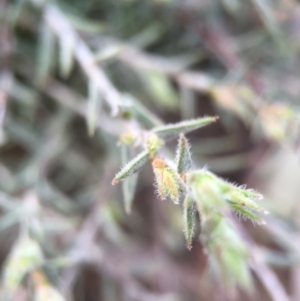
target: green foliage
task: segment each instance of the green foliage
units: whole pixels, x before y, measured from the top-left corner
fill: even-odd
[[[131,212],[131,208],[135,192],[137,181],[137,174],[134,175],[123,180],[122,185],[124,199],[124,203],[127,214]],[[125,164],[129,161],[130,157],[130,148],[126,145],[121,145],[121,151],[122,163]]]
[[[176,160],[177,171],[178,173],[181,177],[185,175],[186,172],[190,170],[192,162],[191,156],[190,147],[187,140],[183,134],[181,134],[179,138],[178,146],[176,156]]]
[[[230,226],[229,217],[231,210],[243,217],[260,224],[264,223],[259,214],[267,212],[254,202],[261,199],[262,195],[253,190],[231,184],[205,169],[191,170],[191,160],[190,147],[184,135],[180,134],[175,160],[176,170],[172,168],[165,160],[158,157],[152,158],[152,164],[158,196],[163,200],[169,197],[175,204],[179,203],[179,198],[182,186],[184,186],[183,193],[185,197],[183,204],[183,212],[184,230],[188,249],[192,249],[192,240],[194,235],[195,221],[195,206],[201,218],[202,240],[208,252],[215,273],[230,290],[237,284],[249,289],[251,285],[251,279],[247,264],[248,253],[246,246],[234,229]],[[166,138],[182,132],[187,132],[199,128],[205,123],[215,121],[215,118],[203,118],[197,120],[187,121],[177,124],[162,126],[151,131],[158,135]],[[146,159],[145,156],[149,154],[149,149],[144,152],[125,165],[123,169],[117,174],[113,181],[114,184],[140,170]],[[157,138],[150,136],[151,143],[160,147],[151,147],[153,156],[163,144],[156,144]],[[126,193],[123,198],[128,198]]]
[[[150,132],[145,134],[144,137],[146,146],[146,150],[141,153],[125,165],[116,175],[112,182],[113,185],[133,174],[140,170],[140,169],[151,157],[153,158],[156,153],[163,144],[163,141],[156,136],[167,138],[176,137],[179,133],[183,133],[192,131],[202,127],[216,121],[217,117],[205,117],[189,121],[182,122],[175,124],[166,125],[154,128]],[[138,137],[132,138],[137,141]]]
[[[234,287],[237,283],[246,289],[250,290],[252,283],[250,271],[245,263],[249,257],[249,253],[245,244],[238,235],[236,231],[222,215],[218,213],[216,213],[204,220],[202,227],[203,231],[201,235],[202,239],[205,243],[213,272],[216,276],[220,278],[227,287]]]
[[[60,0],[4,1],[0,2],[0,224],[0,258],[3,264],[1,293],[5,300],[22,300],[27,297],[35,301],[90,300],[91,296],[98,300],[248,300],[237,287],[255,291],[255,300],[265,298],[265,289],[272,300],[289,300],[284,285],[298,301],[298,290],[277,280],[287,271],[297,280],[295,266],[298,261],[299,250],[295,238],[298,234],[298,192],[290,188],[299,178],[286,157],[274,160],[275,152],[284,150],[290,154],[299,146],[300,120],[297,78],[300,67],[297,25],[299,5],[296,1],[242,1],[230,0],[212,1]],[[275,214],[264,222],[264,206],[284,217],[284,227]],[[242,183],[249,182],[263,194],[223,179],[221,175]],[[169,199],[180,206],[153,200],[153,181],[158,198]],[[197,131],[189,138],[193,146],[193,161],[190,144],[185,135],[209,125],[204,131]],[[123,198],[118,194],[120,190],[108,184],[113,177],[112,183],[122,185]],[[216,280],[205,279],[205,267]],[[235,215],[252,223],[238,222]],[[149,176],[146,166],[147,162],[153,173]],[[168,139],[178,139],[177,150],[173,142]],[[249,267],[258,281],[253,282]],[[273,272],[273,265],[284,267]],[[113,178],[121,160],[121,169]],[[122,198],[126,212],[118,202]]]
[[[125,165],[123,169],[118,173],[117,173],[112,182],[113,186],[114,185],[133,174],[137,172],[148,162],[149,158],[150,158],[149,153],[147,150],[145,150]]]
[[[195,220],[195,214],[194,201],[190,195],[187,195],[185,199],[183,204],[184,208],[184,212],[183,216],[184,220],[184,231],[187,243],[187,247],[190,251],[192,247],[192,240],[194,236]]]
[[[203,127],[215,122],[219,118],[217,117],[205,117],[197,119],[185,121],[175,124],[171,124],[154,128],[152,131],[160,137],[165,139],[169,138],[173,138],[177,136],[181,133],[187,133],[192,131]]]

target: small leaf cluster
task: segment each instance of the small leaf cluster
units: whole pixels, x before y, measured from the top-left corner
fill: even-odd
[[[251,286],[251,279],[247,264],[249,256],[246,245],[233,225],[231,217],[232,212],[243,218],[258,224],[265,223],[260,215],[268,213],[255,202],[262,199],[262,195],[254,190],[233,184],[223,179],[206,169],[192,170],[192,162],[190,146],[184,134],[202,127],[216,121],[218,117],[205,117],[197,119],[158,127],[142,135],[144,139],[129,139],[129,141],[143,140],[144,150],[128,162],[116,175],[112,182],[113,185],[123,180],[123,188],[126,211],[130,213],[137,178],[136,174],[147,162],[151,160],[158,197],[163,200],[169,198],[177,205],[182,199],[183,215],[183,226],[188,249],[192,249],[192,242],[195,235],[196,221],[197,223],[196,212],[198,211],[200,218],[201,240],[207,252],[211,265],[211,270],[229,287],[239,284],[247,288]],[[158,156],[158,151],[164,144],[165,139],[178,137],[178,144],[174,163]],[[128,160],[129,146],[128,140],[121,137],[120,142],[123,155],[125,147]]]
[[[123,180],[123,191],[126,191],[125,196],[129,194],[129,190],[133,184],[133,183],[125,179],[139,171],[147,162],[151,161],[156,180],[157,191],[161,198],[164,199],[168,196],[177,204],[179,197],[180,183],[178,174],[165,160],[161,159],[157,156],[157,153],[164,144],[164,139],[177,137],[181,132],[189,132],[207,125],[216,121],[218,117],[206,117],[197,119],[153,128],[151,131],[142,133],[140,137],[134,138],[132,133],[126,133],[121,137],[119,142],[121,146],[123,156],[122,159],[124,166],[116,175],[111,183],[114,185]],[[130,154],[129,148],[134,146],[134,144],[141,144],[144,150],[130,160],[129,160]],[[130,212],[131,203],[133,198],[132,194],[131,202],[126,196],[125,201],[126,211]]]

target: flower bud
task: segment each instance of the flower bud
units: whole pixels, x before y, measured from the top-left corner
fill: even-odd
[[[178,180],[177,175],[173,169],[162,159],[155,157],[152,161],[152,165],[155,176],[156,183],[157,189],[158,194],[162,200],[166,199],[166,197],[170,197],[174,202],[174,203],[178,203],[179,199],[179,197],[180,185]]]
[[[151,157],[153,157],[159,149],[164,144],[163,142],[157,135],[150,132],[150,133],[145,134],[145,142],[146,148],[148,151]]]

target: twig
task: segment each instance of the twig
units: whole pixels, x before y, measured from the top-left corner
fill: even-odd
[[[88,77],[92,81],[98,86],[99,90],[103,95],[106,101],[111,108],[113,117],[118,114],[119,109],[122,104],[122,97],[118,90],[112,84],[104,72],[94,61],[94,55],[86,44],[72,27],[68,20],[64,15],[55,5],[49,4],[45,10],[45,20],[49,26],[60,39],[64,39],[68,36],[75,41],[74,54],[75,57]]]

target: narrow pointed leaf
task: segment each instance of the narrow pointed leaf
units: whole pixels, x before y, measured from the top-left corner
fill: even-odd
[[[207,219],[203,219],[202,232],[202,241],[204,242],[207,249],[212,271],[214,272],[215,277],[219,278],[219,280],[227,289],[231,290],[238,284],[248,290],[251,286],[251,279],[247,261],[249,254],[247,247],[237,232],[223,215],[214,211]]]
[[[261,16],[263,22],[264,22],[266,29],[267,29],[274,40],[278,45],[280,50],[284,53],[288,50],[287,49],[286,38],[281,28],[273,14],[272,10],[270,9],[267,1],[252,0],[253,4],[256,6],[257,10]]]
[[[252,221],[254,223],[260,224],[264,224],[265,223],[261,217],[255,212],[245,207],[239,205],[233,202],[229,201],[229,203],[231,207],[235,212],[238,216],[244,219],[248,219]]]
[[[182,176],[183,175],[191,168],[191,156],[190,147],[187,140],[183,134],[181,134],[179,140],[176,157],[177,172]]]
[[[233,248],[226,248],[222,254],[222,268],[224,272],[224,268],[228,271],[226,274],[224,273],[224,284],[230,289],[234,288],[237,284],[244,288],[246,291],[250,291],[252,286],[252,280],[250,272],[246,262],[247,262],[246,258]]]
[[[172,138],[177,136],[182,133],[187,133],[192,131],[198,129],[215,122],[219,118],[217,117],[204,117],[202,118],[185,121],[174,124],[170,124],[162,126],[157,127],[152,130],[157,135],[162,138]]]
[[[75,37],[71,35],[67,35],[65,36],[60,36],[59,41],[60,50],[59,54],[60,64],[60,70],[61,74],[64,78],[68,77],[72,69],[74,61],[74,57],[73,53],[75,44]]]
[[[94,57],[94,61],[98,63],[102,63],[108,60],[110,60],[114,59],[124,50],[124,46],[122,45],[116,45],[108,47],[102,49],[97,53],[95,53]]]
[[[265,209],[258,205],[252,200],[251,199],[246,197],[242,194],[238,192],[232,192],[228,194],[229,199],[231,204],[235,204],[238,206],[244,207],[254,211],[260,212],[265,214],[269,214],[268,213]]]
[[[51,72],[52,70],[54,60],[55,46],[55,37],[52,31],[46,23],[45,22],[42,26],[39,39],[38,54],[38,62],[37,66],[38,66],[36,78],[37,83],[40,85],[44,85],[47,78]]]
[[[187,243],[187,247],[190,251],[192,247],[192,240],[194,235],[195,221],[195,213],[194,202],[191,196],[188,195],[185,199],[184,202],[184,231]]]
[[[112,182],[112,185],[114,185],[126,178],[132,175],[140,170],[148,161],[150,157],[148,151],[144,151],[138,155],[129,162],[122,168],[120,172],[116,174],[116,175]]]
[[[143,69],[141,76],[142,79],[144,79],[146,86],[153,97],[153,101],[157,102],[157,104],[168,109],[175,109],[179,107],[179,97],[176,90],[175,90],[170,81],[170,78],[164,74],[155,71]]]
[[[239,187],[235,189],[237,190],[236,191],[244,196],[244,197],[249,198],[253,200],[254,200],[258,201],[263,199],[263,195],[252,189],[244,189]]]
[[[137,180],[137,174],[135,174],[123,180],[122,185],[125,209],[128,214],[131,212],[131,208],[136,188]],[[122,158],[122,163],[124,164],[130,160],[130,149],[127,145],[123,145],[121,146]]]

